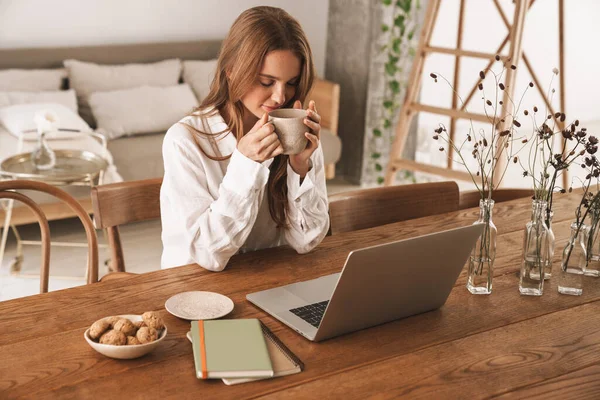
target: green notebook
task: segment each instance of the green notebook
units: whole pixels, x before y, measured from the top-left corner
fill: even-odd
[[[260,323],[258,319],[233,319],[229,320],[223,320],[191,321],[191,328],[194,359],[197,379],[229,378],[272,377],[274,373]]]

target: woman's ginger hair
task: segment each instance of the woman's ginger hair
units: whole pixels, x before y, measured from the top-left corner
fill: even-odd
[[[236,19],[222,45],[218,59],[215,76],[211,84],[209,94],[191,114],[204,118],[214,115],[218,112],[228,117],[226,121],[229,130],[215,133],[202,132],[186,124],[193,132],[198,143],[200,138],[215,137],[231,131],[238,141],[244,136],[243,120],[244,106],[241,99],[255,84],[267,53],[278,50],[289,50],[301,60],[301,72],[294,96],[281,106],[287,108],[292,107],[295,101],[299,100],[303,103],[312,86],[315,73],[311,50],[307,39],[299,23],[285,11],[279,8],[264,6],[260,6],[246,10]],[[267,196],[270,214],[278,227],[288,226],[286,218],[288,209],[287,194],[287,173],[288,155],[277,155],[270,166],[270,173],[267,185]],[[208,157],[217,161],[225,160],[232,156],[209,155],[200,147],[201,151]]]

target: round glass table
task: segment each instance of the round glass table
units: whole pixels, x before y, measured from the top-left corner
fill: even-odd
[[[36,180],[55,185],[79,185],[92,186],[99,181],[101,181],[101,176],[108,165],[106,160],[93,152],[80,150],[55,150],[56,163],[53,168],[46,170],[41,170],[36,168],[31,159],[31,153],[23,153],[12,156],[4,160],[0,164],[0,176],[12,179],[21,179]]]

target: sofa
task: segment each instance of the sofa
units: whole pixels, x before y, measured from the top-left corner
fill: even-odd
[[[65,48],[13,49],[0,50],[0,71],[11,69],[47,69],[63,67],[64,60],[74,60],[102,65],[149,64],[175,59],[184,60],[215,60],[220,47],[221,41],[197,41],[195,42],[177,42],[92,46]],[[109,134],[107,147],[110,152],[117,171],[125,181],[138,180],[163,176],[163,167],[161,147],[165,132],[162,128],[160,131],[139,132],[112,137]],[[339,85],[318,78],[308,98],[317,101],[319,112],[322,116],[322,144],[326,167],[327,178],[333,178],[335,171],[335,163],[339,160],[341,151],[341,141],[337,133],[339,98]],[[63,218],[72,216],[68,209],[57,204],[50,198],[38,200],[49,205],[46,209],[49,220]],[[16,226],[35,221],[33,215],[23,207],[15,208],[12,221]],[[90,212],[89,192],[85,188],[67,188]],[[96,128],[93,116],[90,121],[89,108],[85,111],[78,93],[78,113],[92,128]],[[68,89],[74,86],[65,78],[62,89]],[[110,99],[105,99],[105,109],[113,105]],[[0,220],[4,218],[2,210],[0,210]],[[89,102],[93,106],[92,97],[88,97]],[[3,91],[0,84],[0,96]],[[179,78],[180,84],[184,78]]]

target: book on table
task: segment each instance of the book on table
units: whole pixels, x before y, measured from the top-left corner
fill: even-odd
[[[304,367],[303,362],[265,325],[261,321],[261,326],[266,342],[274,373],[273,377],[278,377],[290,375],[298,373],[302,371]],[[228,385],[232,385],[249,382],[268,378],[222,378],[223,382]]]
[[[232,319],[224,320],[191,321],[191,332],[196,373],[198,379],[229,378],[265,378],[272,377],[274,373],[271,361],[261,325],[259,319]]]
[[[304,364],[268,327],[261,322],[261,327],[267,346],[274,373],[272,377],[280,377],[295,374],[301,372],[304,368]],[[232,385],[266,379],[267,378],[222,378],[223,382],[228,385]],[[191,330],[187,335],[189,341],[193,343]]]

